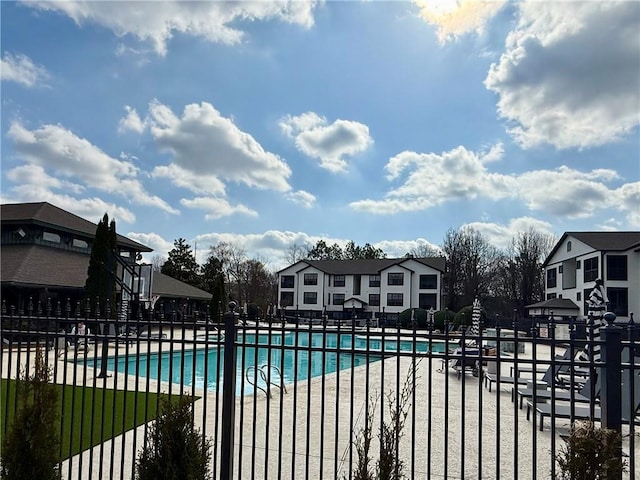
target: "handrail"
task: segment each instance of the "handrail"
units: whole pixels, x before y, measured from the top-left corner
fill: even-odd
[[[258,367],[253,365],[248,367],[245,371],[245,377],[248,383],[266,394],[268,398],[272,398],[270,386],[272,385],[282,390],[288,394],[281,371],[276,365],[264,364]],[[279,385],[272,381],[269,381],[269,376],[265,369],[271,369],[275,370],[280,379],[280,383]],[[252,381],[259,374],[266,387],[266,389]],[[253,376],[249,374],[253,372]]]

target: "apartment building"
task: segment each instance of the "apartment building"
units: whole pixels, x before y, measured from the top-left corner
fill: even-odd
[[[545,304],[552,305],[554,299],[563,299],[570,310],[577,313],[577,318],[584,318],[588,312],[586,302],[597,278],[603,279],[608,301],[608,310],[615,313],[619,321],[628,321],[632,311],[637,322],[640,309],[640,232],[624,231],[625,232],[603,231],[601,232],[565,232],[548,256],[544,263],[546,287],[546,301],[536,304],[536,311],[530,313],[535,314],[537,310],[544,311]]]
[[[442,280],[445,269],[445,259],[441,257],[426,258],[365,259],[355,260],[302,260],[278,272],[278,306],[280,314],[289,317],[297,315],[306,318],[326,318],[332,320],[355,319],[394,319],[403,311],[410,308],[419,308],[439,310],[442,304],[441,292]]]

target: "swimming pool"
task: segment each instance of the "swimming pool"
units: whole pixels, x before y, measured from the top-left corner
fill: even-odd
[[[254,386],[245,378],[245,372],[252,367],[267,365],[277,368],[267,368],[273,382],[278,384],[280,371],[285,385],[346,369],[378,361],[382,358],[382,337],[346,334],[315,332],[279,332],[238,335],[236,371],[236,394],[253,394]],[[215,390],[222,385],[224,347],[217,345],[181,351],[112,357],[107,358],[107,368],[110,372],[123,373],[179,384],[186,389],[194,386],[199,389]],[[431,345],[433,351],[444,351],[444,342],[394,338],[384,340],[384,352],[411,351],[426,353]],[[258,376],[251,374],[249,378],[257,381],[258,386],[264,388],[265,382]],[[96,369],[100,366],[102,360],[96,359]],[[94,360],[88,360],[88,366],[94,366]]]

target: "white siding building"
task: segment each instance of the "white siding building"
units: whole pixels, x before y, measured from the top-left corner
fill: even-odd
[[[297,315],[308,318],[321,318],[324,314],[329,319],[339,320],[356,318],[361,319],[380,319],[383,315],[389,319],[397,318],[399,313],[410,308],[421,308],[439,310],[442,304],[441,293],[442,278],[445,268],[445,259],[439,257],[427,258],[374,259],[350,260],[302,260],[278,272],[279,277],[278,298],[278,307],[281,314],[289,317]]]
[[[620,321],[628,321],[632,312],[636,318],[640,310],[640,232],[565,232],[545,261],[546,301],[557,299],[571,300],[574,304],[578,319],[584,318],[587,312],[586,301],[598,278],[602,278],[609,301],[608,310],[614,312]],[[534,306],[545,309],[544,301]]]

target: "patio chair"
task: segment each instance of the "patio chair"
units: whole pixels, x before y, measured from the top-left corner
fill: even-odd
[[[541,390],[535,390],[535,396],[536,402],[544,402],[553,398],[558,401],[572,401],[583,403],[598,402],[600,390],[600,382],[598,378],[596,382],[593,400],[591,394],[592,385],[590,378],[580,385],[580,389],[576,391],[564,388],[556,388],[553,393],[551,389]],[[533,399],[528,403],[527,410],[527,418],[529,417],[530,403],[533,403],[534,393],[534,388],[526,387],[528,388],[517,389],[516,394],[519,398],[519,408],[522,409],[525,397]]]
[[[557,403],[539,403],[527,402],[527,420],[530,420],[530,412],[534,409],[540,420],[539,426],[539,430],[543,431],[544,418],[548,417],[552,419],[557,418],[568,418],[573,420],[588,419],[595,421],[601,421],[601,409],[598,405],[593,407],[593,416],[591,413],[591,406],[580,406],[568,404],[561,400]],[[630,409],[629,394],[629,387],[628,383],[622,382],[621,401],[622,405],[621,412],[623,424],[629,424],[632,420],[636,426],[640,424],[636,417],[640,408],[640,376],[635,374],[634,385],[634,402],[633,409]]]
[[[524,371],[518,366],[515,376],[503,376],[498,373],[491,373],[485,372],[484,377],[485,387],[488,387],[491,393],[493,383],[517,385],[527,385],[527,383],[535,379],[525,377],[521,377],[519,373]],[[543,377],[539,380],[546,382],[547,386],[560,381],[560,375],[567,370],[567,365],[556,363],[553,367],[549,364],[547,370],[538,371],[536,368],[536,374],[543,373]],[[568,350],[562,355],[557,355],[555,358],[556,361],[561,360],[567,360],[570,354]],[[512,390],[512,401],[515,400],[515,396]]]

